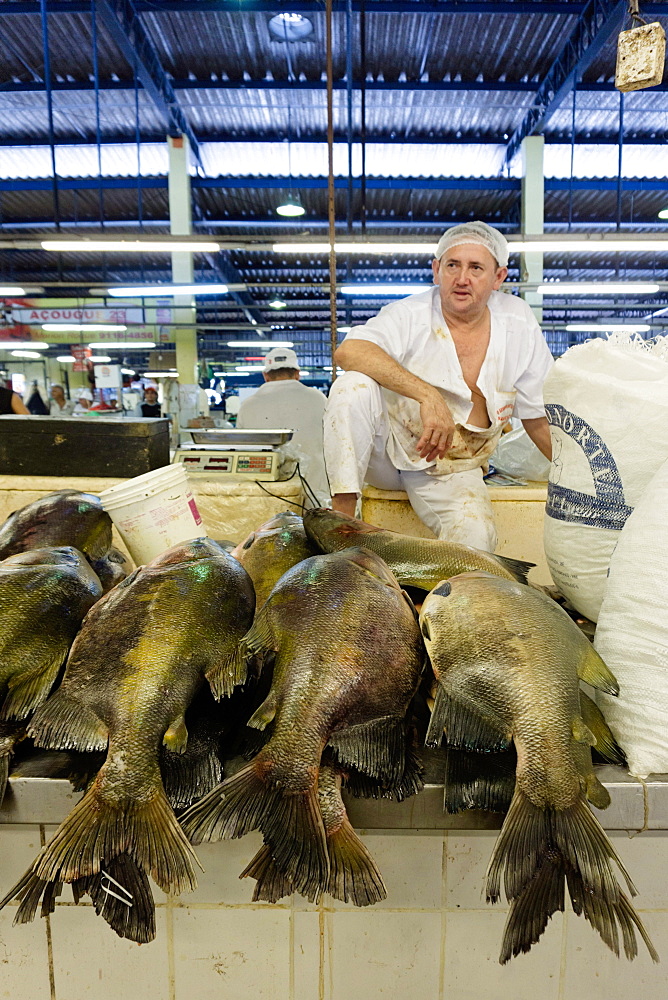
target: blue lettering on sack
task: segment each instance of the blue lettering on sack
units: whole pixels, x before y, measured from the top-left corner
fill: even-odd
[[[547,419],[551,425],[558,427],[582,449],[589,463],[596,495],[577,492],[550,480],[548,487],[546,513],[554,519],[617,530],[621,530],[633,509],[627,505],[620,475],[612,455],[599,435],[581,418],[556,404],[546,404]],[[558,460],[553,455],[553,463],[558,466]]]

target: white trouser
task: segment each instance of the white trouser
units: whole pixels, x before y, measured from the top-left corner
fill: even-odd
[[[424,471],[400,471],[394,467],[387,453],[390,424],[383,396],[379,385],[367,375],[352,371],[339,376],[333,383],[324,420],[324,453],[331,494],[354,493],[359,496],[365,481],[378,489],[405,491],[416,514],[438,537],[493,552],[498,541],[491,504],[481,468],[436,477]]]

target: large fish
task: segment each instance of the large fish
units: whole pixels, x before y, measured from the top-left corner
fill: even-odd
[[[0,562],[0,720],[11,721],[23,720],[47,698],[67,657],[68,652],[86,614],[103,593],[100,582],[81,553],[72,547],[35,549],[12,556]],[[9,757],[14,742],[10,727],[3,731],[4,740],[0,740],[0,803],[5,787]]]
[[[91,610],[73,646],[61,687],[34,715],[29,730],[37,745],[85,751],[108,749],[106,760],[85,794],[27,872],[0,905],[15,897],[28,898],[43,889],[45,907],[61,882],[79,882],[109,871],[115,860],[126,854],[132,863],[116,862],[133,882],[125,887],[140,905],[148,872],[166,893],[195,887],[194,855],[177,822],[164,791],[160,770],[161,744],[176,754],[186,749],[188,736],[184,714],[208,671],[216,680],[217,693],[226,695],[245,678],[232,653],[254,617],[254,595],[250,579],[240,564],[209,539],[198,539],[173,548],[120,583]]]
[[[635,925],[656,962],[658,958],[637,914],[617,882],[610,862],[615,861],[633,895],[634,885],[586,800],[601,808],[609,804],[609,794],[595,776],[590,750],[596,739],[582,717],[578,678],[615,695],[618,689],[613,676],[578,627],[554,601],[534,589],[481,573],[468,573],[440,583],[424,601],[419,621],[438,687],[426,742],[438,745],[445,729],[448,743],[456,747],[498,752],[513,743],[517,754],[515,790],[487,874],[487,901],[499,901],[501,875],[510,906],[500,958],[501,963],[528,949],[540,938],[552,913],[564,909],[565,883],[575,912],[584,915],[615,954],[620,954],[619,929],[628,959],[637,955]]]
[[[112,544],[112,523],[109,514],[103,510],[98,497],[75,490],[64,490],[49,494],[11,514],[0,528],[0,560],[30,549],[54,546],[73,546],[83,553],[92,561],[106,556]]]
[[[231,554],[240,561],[249,574],[254,584],[258,609],[263,605],[273,587],[288,569],[319,551],[307,538],[301,517],[289,511],[285,511],[276,515],[249,534],[247,538],[232,550]]]
[[[305,511],[303,520],[307,536],[323,552],[341,551],[351,546],[362,546],[376,553],[387,563],[401,585],[431,590],[443,579],[468,571],[485,571],[506,579],[526,582],[527,574],[533,564],[496,555],[461,544],[406,535],[379,528],[365,522],[325,508]]]
[[[339,765],[356,769],[388,786],[403,782],[406,769],[405,712],[419,681],[423,652],[414,609],[381,559],[366,550],[355,548],[331,555],[311,557],[289,570],[276,585],[241,647],[247,654],[270,653],[275,656],[271,691],[248,723],[257,730],[270,729],[270,739],[249,764],[184,813],[182,825],[193,842],[240,836],[255,829],[261,829],[275,868],[281,878],[310,899],[328,891],[362,905],[384,897],[379,873],[344,815],[324,823],[319,793],[329,794],[332,815],[342,808],[330,779],[325,793],[320,763],[327,745]],[[263,859],[255,858],[252,875]]]

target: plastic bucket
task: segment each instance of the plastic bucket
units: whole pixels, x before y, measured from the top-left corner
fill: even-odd
[[[103,509],[108,512],[137,565],[145,564],[174,545],[206,535],[201,519],[183,464],[176,463],[142,475],[102,492],[99,496]]]

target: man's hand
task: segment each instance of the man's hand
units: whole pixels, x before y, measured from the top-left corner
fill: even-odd
[[[417,450],[421,457],[431,462],[437,458],[443,458],[451,445],[455,429],[454,421],[450,410],[438,390],[434,389],[420,401],[420,411],[423,429],[422,435],[417,445]]]

